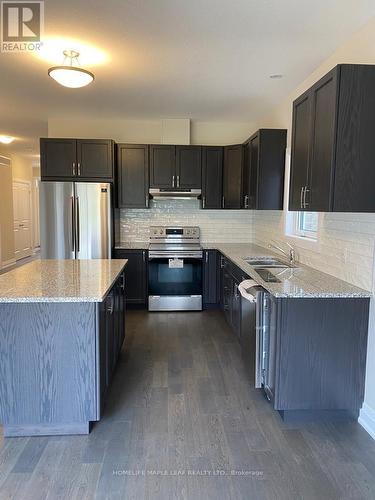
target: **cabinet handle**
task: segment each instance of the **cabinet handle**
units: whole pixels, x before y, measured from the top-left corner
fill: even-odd
[[[220,259],[220,267],[223,268],[224,268],[224,260],[222,256]]]
[[[204,210],[206,203],[206,201],[205,196],[203,196],[202,201],[202,207]]]
[[[77,165],[78,172],[78,176],[81,176],[81,165],[79,161]]]
[[[107,312],[112,315],[114,311],[114,301],[113,296],[110,296],[109,299],[109,303],[107,308]]]
[[[145,205],[148,209],[149,205],[149,197],[150,196],[146,195],[145,200]]]
[[[71,224],[72,232],[71,236],[72,240],[72,250],[74,253],[75,249],[75,207],[74,198],[75,197],[71,196]]]
[[[142,251],[143,259],[144,262],[146,262],[146,252],[144,251]]]
[[[179,189],[180,185],[180,177],[181,176],[177,175],[177,186]]]
[[[245,209],[249,208],[249,202],[248,204],[249,198],[248,194],[247,196],[246,194],[244,197],[244,207]]]
[[[172,178],[172,187],[175,187],[175,175],[173,175]]]
[[[120,278],[120,288],[123,290],[125,290],[125,277],[123,273]]]
[[[209,256],[208,251],[206,251],[205,256],[205,261],[207,265],[209,261]]]
[[[309,204],[306,200],[306,194],[310,191],[306,185],[304,189],[303,204],[303,208],[307,208]]]
[[[304,188],[305,190],[304,186],[301,187],[300,198],[300,207],[301,209],[304,208],[303,205],[303,200]]]
[[[222,200],[222,208],[225,208],[225,198],[223,195]]]
[[[75,176],[76,174],[76,166],[75,162],[72,162],[72,175]]]

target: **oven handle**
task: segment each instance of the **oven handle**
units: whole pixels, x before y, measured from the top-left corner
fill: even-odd
[[[149,262],[150,260],[171,259],[188,259],[186,258],[192,259],[201,260],[203,259],[203,255],[202,254],[198,255],[188,254],[173,254],[163,255],[153,254],[155,255],[149,254]]]

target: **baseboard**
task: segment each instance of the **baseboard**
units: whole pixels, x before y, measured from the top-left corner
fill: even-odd
[[[358,421],[361,426],[368,432],[373,439],[375,439],[375,410],[370,407],[365,403],[364,403],[361,410],[360,411],[360,415]]]
[[[1,264],[1,269],[5,269],[15,264],[16,264],[16,260],[13,258],[6,261],[3,261]]]

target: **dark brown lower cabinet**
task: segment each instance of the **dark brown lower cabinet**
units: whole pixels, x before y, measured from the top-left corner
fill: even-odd
[[[337,418],[341,417],[357,419],[364,399],[369,303],[369,298],[297,298],[277,299],[273,298],[271,304],[275,311],[271,319],[270,337],[274,353],[272,359],[273,387],[273,407],[280,412],[284,419],[316,418],[328,417]]]
[[[277,298],[269,294],[267,302],[269,325],[265,330],[266,347],[265,364],[267,395],[273,408],[278,411],[284,420],[357,419],[363,403],[364,396],[369,310],[369,298]],[[235,264],[222,255],[218,258],[221,275],[221,307],[228,323],[243,345],[246,339],[251,339],[253,353],[247,351],[244,360],[246,370],[249,374],[249,384],[254,385],[255,367],[255,332],[245,330],[252,327],[241,318],[242,300],[237,288],[240,281],[246,278]]]
[[[243,271],[236,266],[228,259],[221,255],[219,255],[219,268],[221,271],[221,295],[222,299],[221,306],[227,321],[230,326],[236,334],[240,341],[241,336],[241,296],[238,287],[241,281],[248,278],[243,272]]]
[[[106,394],[111,381],[117,363],[118,357],[125,339],[125,270],[116,282],[107,296],[104,302],[99,304],[99,361],[100,383],[100,411],[103,412]]]
[[[133,306],[142,308],[147,307],[148,297],[148,251],[144,249],[115,249],[114,254],[114,258],[123,259],[128,259],[128,263],[125,269],[125,284],[126,302],[128,306]]]
[[[203,253],[203,308],[211,308],[218,307],[220,302],[220,295],[219,268],[219,253],[215,250],[205,250]]]

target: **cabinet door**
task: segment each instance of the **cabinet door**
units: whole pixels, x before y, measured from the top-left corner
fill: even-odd
[[[200,146],[176,146],[176,187],[188,189],[201,189],[202,167],[202,152]]]
[[[108,386],[111,380],[115,362],[114,363],[116,346],[115,343],[115,316],[114,312],[115,308],[115,301],[114,292],[113,290],[107,295],[106,306],[106,350],[107,354],[106,367],[106,379]]]
[[[223,308],[225,317],[228,324],[232,327],[232,310],[233,304],[232,306],[233,288],[233,280],[230,274],[224,269],[223,276],[222,284],[223,288]]]
[[[308,172],[310,157],[311,123],[311,93],[307,92],[293,103],[293,118],[292,141],[291,164],[289,202],[289,210],[303,210],[303,190],[308,184]]]
[[[150,186],[154,188],[167,188],[176,187],[175,149],[175,146],[165,145],[150,145]]]
[[[375,122],[375,100],[374,96],[375,82],[375,66],[371,64],[363,65],[345,65],[340,66],[339,106],[337,132],[336,163],[334,182],[334,202],[333,211],[338,212],[375,212],[375,198],[374,194],[375,178],[374,160],[375,156],[375,142],[374,138]]]
[[[147,290],[147,250],[115,250],[114,254],[115,258],[128,259],[128,263],[125,269],[125,288],[126,302],[129,304],[136,304],[146,306],[148,293]]]
[[[244,153],[243,159],[242,188],[242,201],[241,208],[247,209],[251,208],[249,206],[250,178],[250,140],[245,143],[243,149]]]
[[[232,209],[237,209],[241,208],[242,194],[242,179],[243,157],[243,145],[224,146],[224,163],[223,186],[223,208]]]
[[[232,327],[238,338],[240,340],[241,320],[241,297],[240,293],[238,289],[238,282],[233,279],[232,300],[232,314],[231,319]]]
[[[329,211],[331,208],[331,197],[333,182],[334,159],[335,143],[336,115],[338,92],[338,88],[337,67],[312,87],[312,114],[313,128],[312,151],[310,165],[309,180],[308,189],[306,197],[306,208],[313,211]]]
[[[100,397],[100,403],[98,408],[100,412],[99,419],[103,411],[105,399],[108,386],[108,371],[107,366],[108,362],[107,341],[107,314],[108,298],[103,302],[98,304],[99,324],[99,340],[98,344],[99,352],[99,383],[100,387],[99,391]]]
[[[256,202],[253,207],[260,210],[283,210],[285,169],[285,155],[287,134],[287,130],[283,129],[260,129],[258,135],[255,146],[257,150],[257,162],[258,166],[257,171]]]
[[[257,135],[249,141],[250,152],[249,150],[250,164],[249,166],[250,174],[249,192],[248,207],[249,209],[253,209],[257,208],[258,196],[259,167],[259,135]]]
[[[55,180],[72,178],[75,176],[77,167],[76,154],[76,139],[50,139],[42,138],[40,141],[41,165],[41,180]]]
[[[216,250],[206,250],[203,254],[203,303],[206,305],[217,305],[219,302],[218,277],[219,264],[218,253]]]
[[[149,174],[149,150],[147,145],[141,145],[119,144],[117,148],[118,189],[118,208],[148,208],[149,202],[148,194],[149,186],[148,178]]]
[[[259,135],[255,135],[250,138],[244,146],[244,155],[243,178],[243,195],[241,207],[245,209],[253,209],[257,208],[257,199],[259,168]]]
[[[265,364],[264,375],[264,388],[268,399],[273,402],[275,398],[276,378],[276,358],[278,322],[279,320],[277,302],[272,296],[267,294],[263,307],[268,308],[269,312],[266,312],[266,316],[269,317],[269,323],[265,325],[264,329],[266,352],[264,359]]]
[[[202,209],[219,209],[222,207],[223,177],[223,147],[211,147],[207,146],[202,148]]]
[[[77,176],[84,179],[113,180],[113,169],[114,163],[113,152],[114,146],[113,141],[109,140],[93,139],[79,139],[77,142]]]
[[[125,314],[126,307],[125,286],[125,272],[123,272],[120,277],[119,288],[119,350],[120,352],[125,339],[125,326],[126,328],[125,321],[126,321]]]

